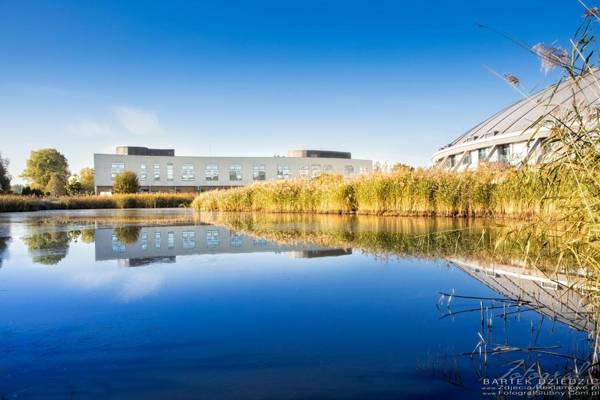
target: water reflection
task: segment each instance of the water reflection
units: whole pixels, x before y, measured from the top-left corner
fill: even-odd
[[[10,232],[10,227],[8,226],[0,226],[0,269],[2,266],[3,260],[8,257],[8,246],[11,239]]]
[[[63,214],[58,218],[12,222],[14,240],[7,245],[10,231],[0,229],[0,260],[6,257],[8,245],[16,256],[6,260],[2,271],[7,303],[0,343],[9,356],[0,363],[0,386],[14,394],[31,380],[32,360],[41,366],[37,376],[71,384],[99,399],[97,382],[128,382],[135,373],[142,391],[130,395],[152,399],[157,387],[142,377],[159,376],[162,387],[181,387],[172,393],[210,393],[212,398],[228,398],[222,388],[233,386],[254,391],[255,398],[290,398],[289,393],[301,393],[317,398],[377,398],[385,388],[390,397],[477,397],[495,387],[483,387],[483,380],[529,369],[566,376],[597,375],[597,328],[596,287],[582,268],[566,256],[557,262],[553,237],[543,244],[527,243],[526,233],[500,222],[443,219],[329,216],[173,213],[172,218],[144,219],[134,210],[113,220],[106,215]],[[124,369],[113,375],[94,364],[113,365],[117,359]],[[59,375],[65,365],[81,367],[81,374]],[[59,264],[56,268],[22,268],[30,263]],[[262,390],[275,384],[279,390],[268,393]],[[303,393],[307,381],[317,382]],[[181,385],[182,377],[195,377]],[[22,346],[26,337],[33,346]]]
[[[285,243],[305,241],[327,245],[346,246],[361,250],[376,257],[421,257],[442,259],[497,293],[498,297],[479,297],[452,292],[442,292],[438,304],[442,319],[456,319],[470,313],[479,316],[480,324],[473,326],[473,347],[459,352],[441,352],[420,366],[425,372],[459,386],[464,385],[460,358],[465,357],[472,363],[484,395],[505,397],[529,392],[531,397],[554,395],[561,397],[570,391],[574,397],[594,397],[600,380],[598,311],[597,304],[598,282],[572,258],[556,251],[559,237],[550,235],[541,243],[530,242],[529,230],[513,226],[498,225],[483,221],[426,219],[407,219],[356,217],[349,218],[289,215],[207,214],[205,219],[222,226]],[[552,341],[557,322],[587,335],[574,348]],[[536,313],[542,317],[535,323],[530,319],[530,335],[516,335],[512,333],[525,313]],[[508,376],[528,377],[530,384],[514,384],[510,392],[503,392],[508,384],[498,378]],[[551,383],[551,379],[567,381],[563,384]]]
[[[33,233],[23,238],[23,241],[27,247],[31,255],[33,262],[45,265],[54,265],[59,263],[68,253],[70,241],[74,239],[72,232],[56,231],[52,231],[50,232],[41,232]]]
[[[227,228],[204,224],[195,225],[151,226],[134,226],[97,229],[95,235],[95,257],[96,261],[111,260],[119,260],[121,266],[141,266],[156,263],[175,263],[177,256],[216,254],[271,253],[289,253],[290,257],[300,258],[304,257],[309,258],[329,256],[339,256],[352,254],[351,248],[335,249],[308,243],[298,243],[286,245],[262,238],[245,235]]]

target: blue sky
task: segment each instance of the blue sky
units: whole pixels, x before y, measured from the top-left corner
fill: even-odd
[[[525,91],[540,88],[556,79],[556,73],[543,74],[535,57],[500,35],[476,26],[481,22],[531,45],[540,42],[565,46],[581,19],[583,8],[576,0],[548,1],[310,1],[125,1],[54,1],[0,0],[0,153],[10,159],[13,177],[19,175],[32,148],[55,147],[66,155],[74,172],[92,164],[93,152],[110,152],[119,144],[173,147],[179,155],[261,155],[285,154],[290,148],[316,148],[352,151],[353,157],[426,166],[434,151],[520,95],[490,71],[509,72],[521,78]]]

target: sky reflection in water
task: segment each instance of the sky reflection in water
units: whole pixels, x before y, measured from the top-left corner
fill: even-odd
[[[185,211],[129,211],[112,215],[106,211],[5,215],[0,218],[0,292],[3,308],[0,318],[0,394],[12,398],[151,398],[268,399],[458,398],[482,396],[477,374],[482,366],[478,357],[445,357],[473,350],[480,340],[478,333],[483,330],[489,342],[522,346],[561,346],[554,351],[585,357],[589,348],[586,332],[590,320],[574,311],[583,309],[581,298],[540,281],[520,279],[512,269],[508,275],[463,253],[440,258],[422,238],[434,232],[470,231],[476,238],[481,227],[455,221],[336,217],[282,217],[267,219],[208,216],[192,216]],[[492,312],[493,328],[482,328],[480,311],[443,317],[450,311],[480,307],[477,300],[454,298],[449,310],[447,297],[440,299],[440,292],[496,298],[532,287],[553,310],[526,311],[501,318],[502,308]],[[533,355],[490,355],[484,373],[494,377],[507,371],[503,362]],[[535,355],[551,371],[564,368],[565,359]],[[437,251],[452,242],[445,238],[434,242]],[[567,316],[555,323],[542,312]],[[485,301],[491,309],[504,303]],[[566,301],[555,302],[559,292]],[[476,243],[463,248],[483,247]]]

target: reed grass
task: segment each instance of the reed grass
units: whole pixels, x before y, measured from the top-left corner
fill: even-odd
[[[531,167],[519,170],[498,165],[488,165],[475,171],[461,172],[450,172],[432,168],[388,174],[378,173],[362,176],[352,179],[345,179],[340,176],[325,175],[309,180],[294,180],[262,183],[234,189],[210,191],[199,194],[191,205],[196,209],[205,211],[278,212],[344,213],[408,216],[499,217],[530,218],[535,215],[555,218],[558,214],[554,200],[561,192],[569,190],[570,181],[563,180],[552,188],[553,196],[544,196],[548,190],[542,169]]]
[[[0,195],[0,212],[15,212],[49,210],[92,209],[114,209],[137,208],[157,208],[186,207],[190,205],[194,198],[195,194],[179,194],[154,193],[150,194],[123,194],[108,196],[68,196],[53,198],[39,198],[31,196]]]

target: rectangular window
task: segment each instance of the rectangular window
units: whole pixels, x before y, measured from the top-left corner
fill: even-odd
[[[218,247],[220,242],[219,235],[219,231],[217,230],[208,230],[206,233],[206,243],[207,247],[211,248],[212,247]]]
[[[175,246],[175,233],[171,231],[167,233],[167,244],[169,249],[173,249]]]
[[[497,150],[498,156],[498,162],[503,163],[507,163],[509,162],[510,154],[510,144],[503,144],[505,145],[500,145]]]
[[[125,246],[118,238],[116,234],[113,234],[112,237],[112,248],[113,252],[124,252],[126,251],[126,247]]]
[[[471,154],[472,153],[468,152],[462,156],[462,164],[465,165],[470,165],[471,163]]]
[[[350,165],[345,165],[344,168],[344,174],[346,175],[350,175],[354,174],[354,166]]]
[[[457,159],[457,155],[452,155],[452,157],[451,155],[449,159],[450,161],[450,167],[455,167],[456,165]]]
[[[243,243],[243,237],[239,234],[235,233],[231,233],[230,242],[230,246],[233,247],[242,247]]]
[[[480,148],[482,149],[478,149],[478,161],[481,162],[485,162],[487,155],[488,149],[486,148]]]
[[[139,180],[142,181],[146,181],[147,177],[147,167],[145,163],[144,163],[140,165],[140,173]]]
[[[141,246],[142,250],[147,250],[148,244],[148,237],[147,233],[142,233],[141,236]]]
[[[155,248],[160,248],[161,246],[161,233],[159,232],[155,232]]]
[[[230,166],[229,175],[229,180],[232,181],[241,181],[242,179],[242,166],[238,164],[235,164]]]
[[[290,177],[290,170],[288,165],[278,165],[277,168],[277,178],[280,179],[289,179]]]
[[[257,164],[259,165],[254,165],[253,170],[253,180],[264,180],[266,179],[266,175],[265,166],[264,164]]]
[[[259,239],[254,239],[253,241],[253,245],[256,246],[263,247],[267,245],[268,243],[266,239],[261,238]]]
[[[364,175],[368,173],[368,168],[366,167],[360,167],[359,169],[359,173],[362,175]]]
[[[169,163],[168,165],[167,163],[167,179],[168,181],[172,181],[174,178],[173,168],[173,164]]]
[[[214,164],[207,164],[205,168],[205,177],[206,181],[218,181],[219,173],[218,165]]]
[[[154,180],[155,181],[159,181],[160,179],[160,165],[158,164],[154,164],[153,168]]]
[[[125,170],[125,164],[122,162],[116,162],[111,164],[111,178],[113,179],[119,174]]]
[[[182,245],[184,249],[190,249],[195,248],[196,244],[196,236],[194,231],[185,231],[183,232],[182,233]]]
[[[195,168],[193,164],[183,164],[182,167],[182,175],[181,177],[182,181],[191,181],[195,180]]]
[[[299,176],[303,178],[308,178],[309,176],[309,167],[307,166],[302,166],[299,170]]]

